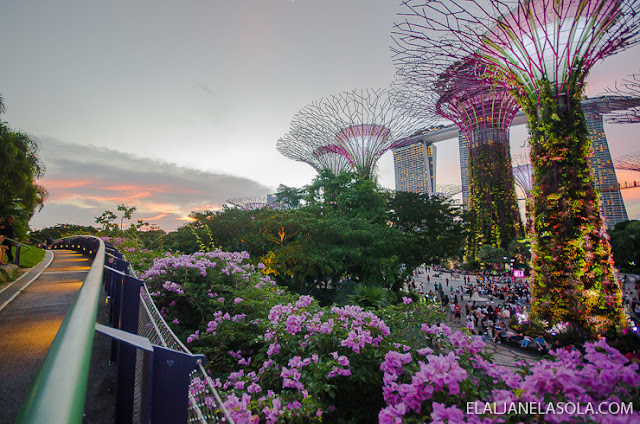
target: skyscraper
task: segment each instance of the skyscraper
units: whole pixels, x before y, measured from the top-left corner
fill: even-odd
[[[609,106],[603,102],[596,103],[586,99],[583,104],[591,144],[592,154],[589,159],[590,165],[594,173],[595,179],[595,188],[600,192],[601,198],[601,209],[608,228],[612,228],[616,223],[628,220],[628,217],[623,199],[620,190],[603,125],[603,107]]]
[[[436,148],[433,144],[418,140],[415,143],[393,149],[395,177],[395,187],[397,191],[402,191],[423,194],[427,194],[435,193],[436,181]]]

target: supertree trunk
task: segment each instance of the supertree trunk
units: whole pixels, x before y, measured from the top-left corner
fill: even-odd
[[[529,123],[531,135],[531,158],[534,174],[533,200],[531,204],[533,220],[532,231],[532,266],[534,271],[532,290],[532,315],[551,323],[568,322],[580,328],[599,333],[623,324],[625,317],[623,312],[620,286],[615,280],[611,249],[604,220],[600,213],[600,199],[594,185],[594,177],[589,164],[590,143],[584,114],[580,102],[582,91],[578,88],[567,90],[572,95],[559,98],[549,83],[540,93],[540,100],[535,103],[527,100],[525,107],[529,112]]]
[[[468,258],[475,258],[478,249],[480,245],[492,245],[498,247],[507,248],[510,242],[515,238],[522,235],[522,227],[515,193],[511,162],[508,132],[500,129],[484,128],[474,133],[473,141],[469,143],[469,182],[470,198],[469,213],[470,229],[466,252]]]

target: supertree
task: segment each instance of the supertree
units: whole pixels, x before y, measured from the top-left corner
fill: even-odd
[[[474,259],[480,245],[491,245],[506,248],[513,239],[523,234],[515,191],[510,155],[509,128],[520,107],[514,99],[505,89],[493,85],[486,77],[486,66],[477,64],[472,56],[459,61],[431,63],[422,60],[424,52],[404,48],[396,57],[398,73],[412,90],[401,90],[415,93],[417,103],[423,107],[430,98],[435,113],[454,122],[461,130],[467,140],[469,193],[469,235],[467,239],[466,255],[469,260]]]
[[[227,199],[227,203],[243,210],[247,211],[265,208],[270,207],[265,197],[255,196],[250,196],[246,197],[240,197]]]
[[[639,42],[639,2],[632,0],[523,0],[519,1],[479,0],[406,0],[405,22],[398,25],[404,43],[418,50],[439,45],[439,53],[433,53],[423,59],[440,61],[452,57],[461,59],[471,56],[486,67],[492,80],[512,93],[528,116],[534,181],[532,211],[532,316],[552,323],[567,322],[592,335],[625,325],[620,286],[615,280],[612,256],[605,225],[600,213],[600,199],[594,187],[594,177],[589,165],[589,145],[588,132],[580,102],[588,73],[596,62]]]
[[[296,133],[290,132],[278,140],[277,145],[277,150],[287,158],[306,163],[313,167],[318,172],[324,169],[328,169],[335,175],[349,171],[353,168],[347,158],[340,154],[328,150],[314,140],[308,138],[309,134],[301,134],[298,130]]]
[[[320,157],[335,154],[346,158],[353,170],[365,178],[372,178],[379,158],[394,146],[394,141],[401,139],[428,125],[433,120],[428,116],[418,117],[405,113],[401,100],[393,96],[393,91],[388,89],[368,89],[364,90],[356,90],[326,97],[302,108],[293,117],[289,133],[283,138],[312,144],[311,153]]]
[[[635,152],[619,157],[614,160],[614,165],[616,169],[640,172],[640,152]]]
[[[462,192],[462,188],[460,185],[450,184],[437,184],[435,190],[436,194],[440,194],[446,198],[450,198]]]
[[[608,90],[608,93],[618,96],[636,98],[640,98],[640,74],[634,74],[615,85],[615,89]],[[607,122],[614,123],[640,123],[640,105],[627,110],[617,111],[607,115]]]
[[[513,155],[512,165],[515,185],[521,190],[526,200],[530,199],[533,191],[533,169],[528,156],[524,155]]]

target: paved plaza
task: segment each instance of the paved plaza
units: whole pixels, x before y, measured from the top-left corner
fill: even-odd
[[[454,273],[430,270],[420,267],[417,270],[412,279],[416,286],[416,291],[428,295],[437,293],[436,284],[440,284],[445,294],[453,292],[458,288],[465,288],[469,283],[465,283],[464,276],[460,274],[457,279]],[[538,360],[542,356],[532,349],[524,349],[513,345],[503,344],[498,344],[488,340],[484,350],[493,356],[493,363],[505,366],[513,367],[516,362],[524,360]],[[462,310],[462,317],[460,321],[451,320],[450,316],[447,312],[447,318],[444,323],[453,329],[460,329],[465,326],[465,308],[467,304],[474,304],[469,295],[465,294],[461,296],[458,295],[459,302]],[[632,278],[627,278],[627,282],[623,288],[624,295],[638,300],[638,292],[635,287],[634,281],[639,276],[629,276]],[[472,285],[477,285],[480,281],[476,275],[469,275],[468,277]],[[490,299],[489,302],[496,305],[504,304],[504,300],[496,299]],[[517,281],[523,282],[527,279],[521,278]],[[507,321],[503,319],[502,322]]]

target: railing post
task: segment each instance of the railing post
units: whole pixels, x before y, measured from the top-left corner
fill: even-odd
[[[204,355],[190,355],[185,353],[154,345],[154,353],[151,380],[152,378],[151,409],[150,423],[163,424],[186,423],[188,419],[190,373],[196,369],[198,361],[205,361]]]
[[[19,266],[20,262],[21,248],[21,243],[17,243],[16,246],[16,250],[15,259],[14,263]]]
[[[113,339],[117,346],[117,350],[118,376],[116,388],[116,405],[117,423],[130,423],[132,419],[136,373],[136,347],[125,343],[119,342]],[[127,275],[122,276],[119,318],[119,329],[132,334],[137,334],[138,330],[138,321],[140,297],[140,289],[144,282]]]

